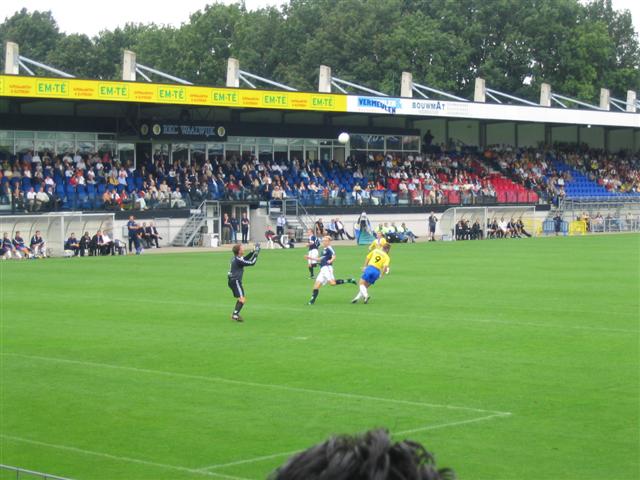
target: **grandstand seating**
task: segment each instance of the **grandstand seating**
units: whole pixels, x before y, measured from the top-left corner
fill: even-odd
[[[84,160],[88,170],[76,171],[73,163],[58,156],[45,159],[40,170],[15,157],[4,159],[0,174],[0,185],[5,198],[20,190],[25,197],[32,187],[35,192],[50,187],[49,194],[57,196],[62,209],[104,209],[103,195],[107,190],[129,198],[128,205],[141,191],[149,195],[165,181],[171,193],[178,188],[192,203],[205,199],[236,199],[269,200],[278,198],[271,187],[278,185],[287,198],[297,197],[304,206],[369,204],[378,205],[409,205],[432,204],[469,205],[474,203],[535,204],[542,200],[555,200],[562,195],[570,198],[585,197],[639,196],[638,159],[628,158],[618,165],[615,156],[606,160],[606,169],[586,171],[583,164],[590,158],[548,151],[542,156],[536,151],[487,150],[481,156],[474,152],[443,152],[418,159],[395,157],[350,159],[343,165],[333,162],[279,162],[258,162],[252,158],[213,159],[211,163],[172,166],[157,158],[134,170],[112,163],[110,159],[90,155]],[[623,170],[625,185],[620,189],[621,182],[612,185],[609,177],[597,177],[611,171],[612,165]],[[165,205],[169,202],[146,198],[151,205]],[[94,168],[98,161],[104,168]],[[46,177],[50,185],[42,183]]]
[[[610,197],[633,196],[640,196],[640,193],[634,192],[625,192],[623,193],[609,190],[595,181],[590,180],[584,173],[574,168],[559,160],[553,162],[554,168],[561,173],[569,172],[570,178],[565,181],[565,192],[567,198],[585,198],[589,197],[598,198]]]

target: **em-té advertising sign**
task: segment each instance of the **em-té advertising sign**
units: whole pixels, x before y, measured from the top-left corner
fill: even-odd
[[[640,128],[640,115],[632,113],[525,106],[412,98],[396,98],[390,97],[260,90],[160,84],[149,83],[29,77],[8,75],[0,75],[0,97],[21,97],[51,99],[112,101],[180,105],[330,112],[337,112],[432,117],[529,122],[581,125],[595,125]]]
[[[0,79],[0,96],[54,99],[115,101],[181,105],[222,106],[227,107],[289,110],[301,110],[339,112],[346,112],[346,96],[333,94],[273,91],[159,84],[136,82],[125,82],[56,78],[46,78],[2,75]]]

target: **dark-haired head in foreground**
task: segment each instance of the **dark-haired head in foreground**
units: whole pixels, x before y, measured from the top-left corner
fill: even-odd
[[[269,480],[434,480],[455,479],[455,473],[449,469],[437,469],[434,457],[421,444],[407,440],[393,443],[387,431],[381,429],[370,431],[360,436],[334,436],[321,444],[312,447],[292,457],[282,466],[270,475]]]

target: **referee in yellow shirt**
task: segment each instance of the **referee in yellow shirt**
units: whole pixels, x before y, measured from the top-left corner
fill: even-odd
[[[368,291],[368,287],[374,284],[380,278],[389,272],[390,258],[388,254],[392,245],[385,243],[380,250],[378,247],[370,251],[367,256],[363,268],[363,273],[359,282],[359,292],[351,302],[355,304],[362,298],[365,304],[369,302],[370,298]]]

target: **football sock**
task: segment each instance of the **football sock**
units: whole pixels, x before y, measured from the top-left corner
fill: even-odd
[[[314,303],[319,293],[319,289],[314,289],[312,293],[311,302]]]
[[[238,301],[237,300],[233,314],[235,315],[239,314],[239,313],[242,308],[244,304],[242,302]]]
[[[312,266],[307,267],[309,268],[310,276],[313,277],[314,275],[314,267]]]
[[[360,293],[359,295],[366,298],[368,295],[367,287],[364,285],[360,285],[359,287]]]

